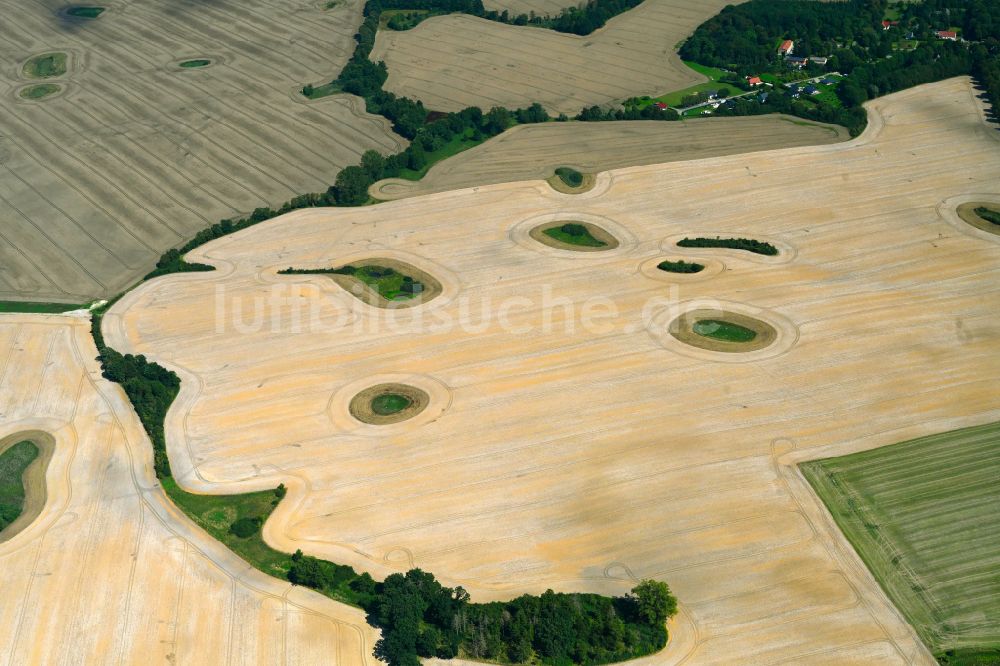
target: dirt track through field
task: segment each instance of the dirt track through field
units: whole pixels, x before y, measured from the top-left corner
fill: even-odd
[[[323,663],[350,666],[375,666],[371,651],[376,636],[360,611],[259,573],[195,526],[169,503],[153,476],[151,446],[120,388],[101,378],[87,319],[68,316],[0,315],[0,402],[4,411],[0,439],[28,431],[44,430],[54,437],[54,450],[46,475],[47,499],[41,513],[16,536],[0,545],[0,664],[283,664]]]
[[[384,89],[423,101],[430,109],[454,112],[468,106],[517,108],[538,102],[552,112],[574,114],[584,107],[642,94],[657,95],[707,80],[683,64],[676,53],[676,45],[728,3],[723,0],[649,0],[609,21],[604,28],[584,37],[531,27],[517,27],[459,14],[428,19],[410,31],[379,31],[371,59],[385,62],[390,73]]]
[[[353,163],[369,147],[391,153],[406,145],[381,118],[365,114],[359,98],[339,96],[307,104],[293,93],[297,86],[335,76],[351,52],[355,28],[360,19],[360,0],[343,1],[330,11],[304,1],[291,6],[268,0],[162,3],[145,0],[115,5],[94,21],[61,18],[58,3],[0,0],[0,60],[7,64],[0,71],[0,231],[0,298],[73,301],[115,294],[152,268],[159,254],[221,219],[282,202],[300,193],[325,190],[341,167]],[[20,77],[21,63],[33,55],[54,51],[69,53],[69,72],[49,80],[66,88],[61,94],[36,102],[23,100],[17,92],[29,81]],[[208,57],[213,64],[201,69],[180,69],[181,59]]]
[[[416,565],[487,600],[552,589],[623,593],[641,576],[667,580],[685,605],[675,646],[645,663],[747,663],[930,664],[932,659],[842,538],[790,463],[1000,419],[1000,395],[990,389],[999,373],[1000,243],[956,218],[957,204],[1000,196],[1000,132],[986,124],[968,79],[959,78],[898,93],[872,103],[869,131],[853,142],[631,168],[599,174],[594,190],[582,195],[561,195],[539,180],[418,197],[364,208],[301,211],[206,245],[190,258],[217,264],[218,272],[171,276],[144,284],[116,304],[104,319],[104,335],[121,352],[144,353],[180,372],[184,386],[166,424],[171,461],[182,484],[201,491],[230,493],[287,484],[290,498],[264,526],[265,539],[282,550],[302,550],[382,575]],[[423,307],[393,313],[365,305],[322,276],[278,276],[286,265],[332,265],[363,252],[397,257],[440,278],[443,295]],[[705,301],[767,321],[779,334],[772,346],[744,355],[692,349],[665,332],[677,308],[702,307]],[[432,401],[416,419],[380,429],[347,419],[345,402],[368,384],[394,381],[420,386]],[[557,218],[590,221],[614,233],[622,245],[602,253],[566,252],[538,244],[527,231]],[[694,234],[759,238],[782,248],[778,256],[675,247],[675,240]],[[704,279],[672,283],[646,275],[645,266],[667,256],[723,263]]]
[[[625,167],[705,158],[790,147],[835,143],[849,139],[846,129],[837,126],[811,123],[778,115],[755,117],[708,118],[674,122],[636,121],[584,123],[553,123],[517,126],[499,136],[436,165],[418,182],[395,178],[378,181],[369,189],[373,197],[387,200],[492,184],[549,178],[558,166],[571,166],[585,173],[592,173]]]

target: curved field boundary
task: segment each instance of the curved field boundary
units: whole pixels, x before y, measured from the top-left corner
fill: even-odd
[[[0,608],[0,658],[6,663],[140,663],[150,661],[189,663],[317,663],[334,661],[345,666],[376,666],[371,651],[378,634],[367,626],[362,612],[259,573],[191,523],[170,502],[152,475],[151,446],[121,389],[101,377],[86,317],[0,314],[0,402],[6,411],[1,438],[52,439],[55,444],[48,472],[48,499],[39,516],[15,537],[0,543],[0,583],[5,599]]]
[[[613,169],[804,146],[840,143],[849,139],[847,131],[839,126],[805,123],[778,115],[756,117],[702,118],[670,123],[647,121],[549,123],[517,126],[486,142],[437,164],[421,180],[385,179],[373,184],[369,191],[375,199],[392,200],[432,193],[507,182],[549,179],[557,166],[569,165],[580,171],[598,174]]]
[[[584,37],[529,27],[516,27],[463,15],[452,15],[430,18],[411,30],[400,32],[379,30],[370,59],[387,63],[389,75],[384,89],[422,102],[434,110],[457,111],[468,106],[520,108],[538,101],[551,112],[574,114],[584,107],[639,95],[657,95],[704,81],[704,77],[681,63],[674,46],[694,31],[698,25],[728,4],[722,0],[649,0],[609,21],[604,27]]]

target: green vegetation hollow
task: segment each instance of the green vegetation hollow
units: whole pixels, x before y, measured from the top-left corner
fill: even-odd
[[[547,246],[559,249],[586,252],[611,250],[618,247],[620,243],[614,236],[602,228],[589,222],[569,221],[558,221],[542,224],[530,230],[529,234],[531,238]]]
[[[402,411],[413,404],[412,400],[406,396],[395,393],[380,394],[371,400],[371,409],[377,416],[390,416],[398,413]]]
[[[211,64],[211,60],[203,58],[196,59],[186,60],[179,63],[179,67],[188,69],[205,67]]]
[[[703,264],[681,260],[666,260],[657,264],[657,268],[662,271],[674,273],[687,274],[692,274],[700,272],[706,267]]]
[[[333,268],[298,269],[289,267],[278,272],[283,275],[328,275],[341,286],[364,302],[379,307],[404,307],[416,305],[430,301],[442,292],[443,288],[440,282],[429,274],[405,262],[386,258],[373,258],[373,259]]]
[[[850,455],[807,462],[799,467],[875,578],[942,664],[996,664],[1000,655],[1000,581],[996,566],[1000,529],[996,508],[1000,503],[1000,455],[1000,422],[937,434]]]
[[[105,10],[105,7],[101,6],[73,6],[66,9],[65,12],[67,15],[75,18],[94,19],[98,18]]]
[[[699,335],[717,340],[736,343],[749,343],[757,337],[757,332],[747,327],[726,320],[710,319],[700,319],[695,321],[692,327],[693,332]]]
[[[16,443],[0,453],[0,533],[20,516],[24,508],[26,492],[25,474],[28,468],[38,457],[40,452],[37,446],[31,441],[23,440]]]
[[[58,77],[64,75],[67,70],[67,57],[66,53],[60,52],[50,52],[32,57],[23,65],[22,73],[25,77],[38,79]]]
[[[430,402],[430,395],[421,389],[410,385],[398,383],[383,383],[368,387],[357,394],[350,400],[349,409],[352,416],[361,422],[373,425],[388,425],[402,422],[411,419],[426,409]]]
[[[697,348],[712,351],[730,353],[743,353],[755,351],[769,347],[777,338],[777,329],[769,323],[748,315],[731,311],[706,308],[691,310],[675,318],[668,326],[668,333],[681,342]]]
[[[741,250],[767,256],[775,256],[779,254],[778,249],[770,243],[746,238],[717,238],[698,237],[694,238],[685,238],[677,242],[678,247],[695,248],[717,248]]]
[[[957,210],[958,215],[963,221],[980,230],[991,234],[1000,235],[1000,204],[990,203],[967,203],[959,206]]]
[[[31,85],[24,88],[18,94],[24,99],[35,101],[43,99],[60,91],[62,86],[49,83]]]

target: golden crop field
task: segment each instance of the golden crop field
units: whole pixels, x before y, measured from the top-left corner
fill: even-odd
[[[377,634],[365,623],[363,612],[255,571],[192,523],[171,504],[153,477],[151,445],[120,387],[101,378],[87,317],[74,316],[0,315],[0,401],[3,411],[0,439],[51,439],[51,458],[44,476],[46,502],[39,516],[19,533],[0,542],[0,658],[6,664],[135,664],[316,663],[356,666],[379,663],[370,655]]]
[[[987,125],[968,78],[955,78],[872,101],[869,129],[852,142],[616,170],[598,175],[596,188],[582,195],[561,195],[539,180],[421,196],[364,208],[300,210],[196,249],[189,259],[216,264],[217,272],[168,276],[144,284],[115,304],[103,321],[105,339],[121,352],[143,353],[180,373],[184,386],[165,423],[174,475],[189,490],[225,494],[288,485],[289,495],[263,529],[274,548],[303,551],[382,575],[417,565],[485,600],[551,589],[622,593],[639,577],[667,580],[684,608],[666,652],[644,663],[934,663],[930,654],[854,553],[795,466],[801,461],[872,448],[917,436],[1000,419],[1000,394],[989,389],[1000,370],[995,319],[1000,302],[1000,248],[995,237],[964,224],[953,211],[964,201],[1000,201],[1000,133]],[[399,310],[370,307],[323,275],[277,275],[285,267],[337,266],[373,257],[396,259],[437,277],[443,293],[425,305]],[[665,332],[676,315],[707,306],[762,318],[777,330],[774,344],[759,351],[735,354],[690,348]],[[351,397],[372,384],[405,383],[428,393],[429,406],[415,418],[388,426],[362,424],[347,410]],[[614,250],[578,254],[534,242],[529,230],[557,219],[597,224],[621,241]],[[748,237],[775,244],[778,256],[675,246],[691,235]],[[670,276],[654,269],[667,256],[709,264],[704,275]]]
[[[517,27],[459,14],[430,18],[411,30],[401,32],[379,31],[370,59],[387,63],[389,75],[385,89],[423,102],[430,109],[453,112],[469,106],[518,108],[538,101],[551,112],[574,114],[584,107],[639,95],[657,95],[707,80],[681,62],[674,47],[704,21],[728,4],[723,0],[650,0],[610,20],[602,29],[584,37],[531,27]]]
[[[549,178],[558,166],[571,166],[584,173],[595,173],[624,167],[680,161],[808,145],[822,145],[846,140],[850,137],[844,128],[776,115],[721,118],[703,118],[674,122],[631,121],[583,123],[551,123],[517,126],[479,146],[458,154],[432,167],[421,180],[385,179],[374,184],[369,191],[378,199],[388,200],[465,188],[524,180]]]
[[[3,118],[0,137],[0,299],[75,302],[116,294],[150,270],[163,250],[183,242],[204,227],[262,206],[278,205],[297,194],[325,190],[343,166],[355,163],[366,148],[394,153],[406,145],[383,118],[364,113],[361,100],[342,95],[308,103],[295,91],[303,85],[335,76],[354,47],[352,36],[360,19],[360,1],[345,1],[326,11],[319,2],[294,8],[265,0],[186,3],[141,1],[113,4],[95,20],[65,17],[57,2],[2,2],[4,19],[0,24],[0,114]],[[20,65],[38,54],[66,53],[66,73],[44,81],[59,87],[58,92],[36,101],[23,98],[19,91],[39,81],[26,78]],[[179,63],[195,58],[210,61],[204,68],[182,68]]]

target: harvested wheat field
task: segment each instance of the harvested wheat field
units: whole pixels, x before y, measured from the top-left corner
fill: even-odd
[[[354,565],[379,576],[416,565],[484,600],[552,589],[623,593],[638,576],[667,580],[684,605],[670,648],[644,663],[933,663],[930,654],[886,598],[794,466],[796,462],[885,445],[907,438],[1000,419],[1000,395],[990,389],[999,371],[1000,244],[955,217],[957,203],[1000,195],[1000,134],[988,126],[966,77],[908,90],[871,103],[869,129],[853,142],[623,169],[599,175],[595,189],[581,195],[561,195],[539,180],[410,198],[373,207],[298,211],[204,246],[189,257],[219,266],[216,272],[172,276],[146,283],[118,302],[104,319],[104,336],[121,352],[144,353],[179,372],[184,386],[165,423],[175,477],[189,489],[232,494],[286,483],[290,494],[263,529],[270,544]],[[334,266],[365,253],[402,260],[439,278],[443,293],[425,306],[395,311],[367,306],[323,276],[278,276],[285,266]],[[775,341],[764,349],[730,354],[687,346],[666,332],[681,313],[712,307],[753,317],[776,329]],[[385,426],[360,423],[346,406],[363,388],[385,382],[418,386],[431,400],[417,418]],[[595,223],[621,242],[605,252],[571,252],[541,245],[529,230],[556,219]],[[687,235],[748,237],[774,243],[780,254],[675,247]],[[646,268],[666,256],[725,264],[697,281],[650,278]]]
[[[101,378],[87,318],[69,316],[5,315],[0,316],[0,401],[4,415],[0,440],[39,432],[55,442],[45,476],[47,498],[39,516],[9,541],[0,542],[0,640],[4,664],[76,663],[99,664],[139,664],[312,663],[356,665],[375,664],[370,652],[376,638],[362,612],[257,572],[195,526],[171,505],[153,477],[151,445],[120,388]]]
[[[517,27],[459,14],[430,18],[407,32],[379,31],[370,59],[387,63],[389,74],[384,89],[422,101],[428,108],[444,111],[456,111],[469,106],[518,108],[538,102],[551,112],[574,114],[584,107],[643,94],[656,95],[707,80],[683,64],[674,48],[700,24],[728,4],[722,0],[649,0],[609,21],[605,27],[585,37],[531,27]]]
[[[300,193],[325,190],[342,166],[355,163],[366,148],[393,153],[405,145],[382,118],[365,114],[360,99],[342,95],[308,103],[294,91],[306,82],[327,79],[339,70],[354,47],[352,36],[360,19],[360,1],[343,2],[324,12],[321,3],[301,3],[295,9],[265,0],[163,3],[146,0],[112,4],[96,19],[74,19],[61,14],[59,2],[4,2],[4,19],[0,25],[0,60],[7,63],[0,72],[0,112],[4,119],[0,140],[0,298],[74,302],[117,293],[150,270],[163,250],[182,243],[203,227],[261,206],[277,205]],[[60,87],[56,93],[33,100],[19,94],[39,80],[24,78],[21,65],[36,55],[66,53],[66,73],[44,80]],[[209,60],[203,68],[182,68],[179,63],[194,59]]]
[[[421,180],[387,179],[375,183],[370,189],[372,196],[386,200],[499,183],[549,178],[558,166],[571,166],[587,174],[625,167],[679,161],[789,147],[827,144],[847,140],[849,136],[845,128],[776,115],[754,117],[708,118],[673,122],[637,121],[578,123],[552,123],[518,126],[480,145],[433,166]]]

